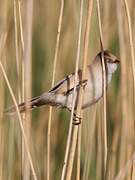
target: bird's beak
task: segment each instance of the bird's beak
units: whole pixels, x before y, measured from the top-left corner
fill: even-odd
[[[117,58],[114,62],[114,63],[118,63],[119,65],[120,62]]]

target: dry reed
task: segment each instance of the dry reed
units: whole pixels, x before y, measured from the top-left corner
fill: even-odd
[[[0,45],[0,95],[1,99],[0,104],[0,141],[1,145],[0,156],[0,180],[26,178],[31,179],[63,179],[82,179],[84,180],[95,179],[99,180],[103,178],[105,169],[106,169],[106,179],[110,180],[117,179],[124,179],[129,180],[134,179],[134,99],[135,70],[134,45],[134,37],[135,25],[134,21],[135,15],[134,11],[135,5],[134,0],[109,1],[105,0],[100,1],[100,7],[94,0],[91,6],[91,25],[89,26],[90,36],[86,38],[90,43],[89,48],[86,54],[83,39],[86,27],[86,22],[88,10],[88,1],[84,0],[80,1],[52,1],[35,1],[31,13],[26,7],[28,2],[19,0],[9,1],[6,0],[1,2],[0,11],[0,36],[2,37],[3,32],[7,32],[6,47],[3,39]],[[69,113],[64,110],[58,109],[52,111],[53,123],[48,120],[49,111],[48,107],[39,108],[32,111],[32,119],[24,122],[30,124],[28,130],[30,134],[30,138],[23,126],[25,117],[20,115],[18,110],[17,103],[26,99],[34,95],[38,95],[53,86],[56,79],[60,79],[73,72],[75,67],[76,78],[80,59],[84,60],[84,53],[86,56],[86,60],[93,58],[100,48],[98,32],[99,28],[103,46],[120,58],[120,67],[114,76],[104,98],[104,111],[102,107],[102,100],[94,106],[84,110],[81,131],[72,125],[73,112],[73,108],[69,122]],[[11,118],[7,116],[3,116],[3,108],[8,107],[12,104],[12,99],[17,111],[17,115]],[[24,138],[24,150],[26,155],[24,158],[21,145]],[[25,161],[29,164],[24,172]],[[83,2],[83,6],[83,13],[79,4]],[[28,84],[26,84],[26,76],[29,76]],[[16,120],[19,119],[20,129]],[[73,140],[73,131],[76,132]],[[32,62],[28,61],[31,59],[30,55],[32,55]],[[50,76],[54,76],[52,82]],[[24,97],[26,90],[28,94]],[[73,148],[73,152],[71,155],[71,148]],[[97,4],[98,6],[98,17],[97,14]],[[63,15],[60,18],[60,11]],[[26,57],[26,50],[29,55]],[[50,70],[53,65],[53,72]],[[48,146],[52,148],[47,150]],[[65,163],[63,166],[63,158]],[[102,123],[104,121],[104,128]]]
[[[36,177],[36,176],[32,161],[32,158],[31,157],[29,148],[26,135],[24,130],[21,117],[17,104],[17,102],[13,93],[11,86],[9,82],[5,71],[1,62],[0,60],[0,67],[6,82],[10,92],[12,98],[16,108],[19,121],[20,126],[22,133],[25,144],[26,151],[28,156],[28,158],[31,168],[34,180],[38,179]]]
[[[97,0],[97,11],[98,17],[99,27],[100,41],[101,45],[101,49],[102,53],[101,52],[102,57],[101,55],[102,60],[103,76],[103,99],[104,97],[103,106],[103,124],[102,122],[103,126],[102,124],[103,132],[103,136],[104,152],[104,179],[105,177],[106,170],[107,156],[107,124],[106,109],[106,72],[104,58],[104,51],[103,53],[104,49],[103,34],[103,32],[101,22],[101,18],[100,5],[99,0]]]
[[[63,12],[64,8],[64,0],[61,0],[60,11],[58,23],[57,37],[56,42],[55,51],[54,58],[53,69],[52,80],[51,87],[53,87],[55,82],[56,71],[56,67],[58,58],[58,52],[60,44],[61,27],[62,25]],[[47,143],[47,180],[50,180],[50,143],[51,127],[52,111],[52,107],[50,107],[49,110],[48,128]]]
[[[72,173],[73,161],[74,157],[70,157],[72,158],[72,163],[69,156],[69,152],[71,154],[70,150],[72,139],[71,139],[73,136],[72,132],[73,130],[73,118],[75,103],[75,97],[76,87],[74,87],[73,94],[72,110],[71,111],[70,122],[69,126],[68,137],[66,147],[64,161],[62,172],[61,180],[64,180],[66,178],[71,178]],[[77,51],[76,61],[75,76],[74,84],[76,83],[78,75],[78,71],[80,58],[81,40],[82,34],[82,30],[83,14],[83,2],[84,4],[83,0],[81,0],[80,9],[79,27],[78,37],[78,41],[77,46],[78,46]],[[71,168],[68,170],[69,165],[69,161],[71,164]],[[77,139],[77,135],[76,133],[76,137]],[[75,146],[74,149],[76,148]]]

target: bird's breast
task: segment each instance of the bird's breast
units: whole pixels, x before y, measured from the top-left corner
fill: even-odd
[[[91,69],[89,73],[89,76],[86,88],[85,89],[84,102],[83,107],[86,107],[91,105],[98,101],[102,96],[102,72],[100,71],[96,71],[95,69]]]

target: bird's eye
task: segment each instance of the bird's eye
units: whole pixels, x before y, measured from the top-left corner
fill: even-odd
[[[113,63],[111,59],[107,59],[107,63]]]

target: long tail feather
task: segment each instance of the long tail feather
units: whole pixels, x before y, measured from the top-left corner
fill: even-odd
[[[22,113],[29,109],[29,110],[41,105],[39,103],[40,97],[39,95],[38,97],[36,97],[32,99],[30,100],[32,101],[26,102],[28,103],[24,102],[19,104],[18,106],[20,113]],[[12,114],[16,113],[16,107],[15,106],[11,106],[11,107],[5,110],[4,113],[10,115],[14,115]]]

